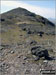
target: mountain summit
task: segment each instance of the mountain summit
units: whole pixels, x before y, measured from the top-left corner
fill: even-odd
[[[17,8],[7,12],[6,15],[7,13],[11,14],[14,13],[12,14],[24,15],[30,15],[31,13],[31,12],[23,8],[19,7],[20,8]]]
[[[3,16],[6,20],[6,18],[9,19],[13,19],[25,21],[25,20],[28,21],[33,21],[40,22],[44,24],[51,24],[53,26],[55,25],[49,21],[45,18],[39,15],[36,15],[36,14],[29,11],[23,8],[19,7],[19,8],[14,9],[3,14],[2,13],[2,18]]]
[[[23,8],[19,8],[21,7],[14,9],[5,13],[1,14],[1,18],[2,26],[6,25],[5,28],[8,24],[11,25],[9,24],[13,25],[11,24],[15,25],[15,24],[20,26],[21,28],[25,28],[25,26],[26,26],[26,28],[26,29],[29,28],[30,30],[38,32],[38,31],[42,31],[46,33],[49,33],[54,34],[55,33],[54,29],[55,31],[54,27],[55,29],[55,25],[47,19],[39,15],[36,15],[36,14],[29,11]],[[26,25],[22,24],[23,23],[29,24],[27,26]],[[30,28],[31,25],[31,30]],[[22,25],[19,25],[20,24]],[[46,29],[47,29],[47,30],[46,31]]]

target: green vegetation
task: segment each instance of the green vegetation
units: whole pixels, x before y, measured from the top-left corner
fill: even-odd
[[[22,41],[24,41],[24,37],[26,33],[27,32],[22,31],[19,27],[15,26],[14,29],[9,29],[8,31],[1,34],[1,40],[4,44],[7,43],[12,43]],[[21,37],[21,35],[22,35],[22,36]]]

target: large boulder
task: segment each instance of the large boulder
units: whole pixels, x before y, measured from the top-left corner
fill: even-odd
[[[36,56],[38,57],[39,60],[41,57],[45,57],[43,58],[48,59],[49,57],[48,50],[41,47],[42,46],[38,46],[36,47],[32,47],[31,49],[31,53]]]
[[[3,22],[6,20],[2,18],[1,17],[0,21]]]

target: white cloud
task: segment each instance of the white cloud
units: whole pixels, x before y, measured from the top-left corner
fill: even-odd
[[[22,7],[28,9],[28,10],[37,14],[43,16],[47,18],[55,18],[55,7],[54,9],[48,8],[37,6],[32,5],[24,3],[21,1],[1,1],[1,8],[1,12],[5,12],[3,11],[2,10],[4,7],[11,8],[6,10],[7,11],[18,7]]]

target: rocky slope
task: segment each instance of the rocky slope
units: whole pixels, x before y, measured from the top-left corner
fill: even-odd
[[[3,75],[28,75],[26,74],[31,75],[38,75],[36,74],[40,75],[40,73],[41,75],[40,70],[43,66],[45,66],[44,61],[46,60],[47,63],[48,61],[48,65],[45,67],[43,68],[49,69],[48,68],[48,66],[51,70],[52,69],[56,70],[56,60],[55,56],[56,58],[55,43],[55,25],[52,23],[47,19],[39,15],[37,15],[25,9],[21,8],[18,8],[14,9],[5,13],[1,14],[1,19],[0,17],[1,22],[1,26],[0,37],[1,41],[0,50],[0,74]]]

